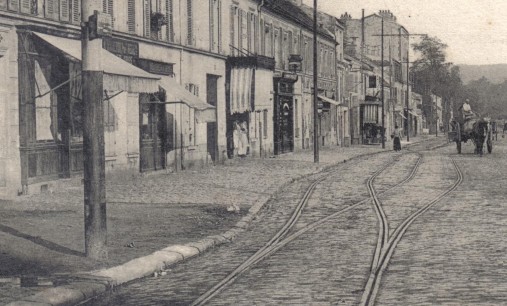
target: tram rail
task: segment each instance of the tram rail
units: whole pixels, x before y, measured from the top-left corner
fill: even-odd
[[[290,242],[307,232],[319,226],[328,221],[337,217],[354,208],[371,201],[371,198],[366,198],[347,207],[309,224],[288,236],[287,235],[297,222],[317,185],[331,175],[335,171],[326,171],[323,175],[314,181],[308,188],[299,202],[289,219],[284,225],[267,243],[218,283],[195,300],[191,305],[195,306],[199,305],[203,305],[222,291],[243,273]],[[374,194],[376,197],[385,193],[392,189],[404,184],[414,178],[421,161],[422,156],[419,152],[419,156],[409,175],[399,182],[380,193],[376,193],[373,188],[373,182],[381,173],[391,166],[395,164],[397,158],[393,158],[373,174],[368,180],[367,184],[370,195]],[[379,242],[381,246],[386,245],[389,231],[386,218],[384,212],[379,210],[378,214],[383,215],[382,237]],[[381,257],[380,248],[379,251],[375,256],[373,263],[380,262]],[[401,153],[403,154],[414,154],[414,152]]]

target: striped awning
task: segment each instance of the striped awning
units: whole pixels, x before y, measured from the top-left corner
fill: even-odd
[[[235,67],[231,69],[230,84],[230,114],[241,113],[252,110],[252,85],[254,81],[254,68],[250,67],[243,68],[241,67]]]

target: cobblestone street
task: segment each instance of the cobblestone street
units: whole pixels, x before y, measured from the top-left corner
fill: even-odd
[[[377,220],[368,202],[334,218],[314,230],[308,232],[246,272],[210,302],[211,305],[295,305],[358,305],[369,271],[377,234]],[[224,277],[271,237],[287,218],[308,182],[304,180],[293,184],[278,197],[270,202],[262,215],[242,237],[230,246],[220,248],[184,264],[173,267],[165,277],[147,279],[133,284],[121,290],[111,298],[96,305],[188,305],[201,294]],[[310,223],[368,197],[365,187],[365,180],[390,159],[396,160],[395,164],[384,171],[374,183],[380,193],[406,178],[418,159],[415,153],[398,154],[390,152],[341,165],[317,187],[294,231]],[[455,149],[452,145],[441,149],[423,152],[423,160],[414,179],[383,194],[381,198],[392,230],[417,207],[425,204],[454,181],[456,176],[447,156]],[[432,302],[420,302],[421,297],[414,296],[418,291],[418,283],[406,298],[394,297],[382,291],[387,287],[399,290],[396,294],[407,294],[403,278],[392,280],[392,271],[399,271],[390,264],[385,278],[382,282],[378,305],[426,305]],[[402,240],[405,248],[415,248],[421,251],[417,240],[408,234]],[[415,226],[407,232],[415,231],[424,237],[433,235],[432,227]],[[404,276],[411,279],[422,277],[411,265]],[[470,160],[480,163],[480,157],[467,155]],[[392,261],[398,260],[399,251],[396,251]],[[461,301],[461,297],[454,296],[455,301]],[[420,263],[429,269],[433,266]],[[452,226],[452,220],[446,220],[450,224],[445,226]]]
[[[505,252],[507,247],[504,241],[505,216],[501,206],[505,198],[501,185],[504,180],[490,180],[491,173],[500,174],[507,169],[506,142],[496,142],[494,154],[479,157],[469,152],[459,155],[455,155],[455,146],[451,145],[430,151],[422,151],[422,161],[414,179],[381,195],[381,200],[388,219],[391,234],[404,218],[436,196],[456,179],[449,157],[456,158],[465,178],[461,186],[415,221],[401,240],[382,279],[376,305],[497,305],[506,300]],[[209,305],[358,305],[369,271],[377,234],[377,221],[370,203],[366,202],[340,215],[299,237],[243,274],[231,285],[212,299]],[[219,248],[189,262],[172,267],[166,276],[144,279],[119,290],[112,297],[97,301],[95,305],[188,305],[201,294],[224,277],[271,237],[282,225],[306,188],[316,176],[312,176],[292,184],[277,197],[271,200],[250,229],[231,245]],[[402,155],[390,153],[382,154],[340,165],[317,188],[293,231],[369,196],[365,187],[365,180],[383,164],[394,158],[396,163],[384,171],[375,181],[375,188],[381,193],[403,179],[417,162],[417,154],[408,152]]]
[[[147,255],[170,245],[192,242],[210,235],[221,234],[229,229],[244,216],[256,201],[266,201],[282,186],[297,178],[317,172],[331,165],[361,154],[379,152],[379,146],[362,146],[364,147],[324,149],[321,153],[321,164],[317,167],[313,164],[311,151],[284,155],[277,158],[259,159],[232,159],[226,164],[198,171],[187,171],[175,173],[157,173],[139,176],[119,177],[107,177],[109,261],[94,261],[83,257],[84,248],[83,217],[83,188],[78,178],[54,185],[49,192],[19,197],[14,201],[4,201],[0,210],[3,217],[0,227],[0,241],[2,251],[0,255],[0,272],[6,281],[0,283],[0,303],[5,303],[41,290],[46,287],[20,288],[18,277],[22,275],[49,276],[56,273],[72,273],[117,265],[138,257]],[[230,212],[226,209],[234,203],[240,207],[240,213]],[[134,248],[125,246],[134,241]]]

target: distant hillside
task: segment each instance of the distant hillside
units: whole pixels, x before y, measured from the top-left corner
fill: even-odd
[[[473,80],[477,80],[484,76],[492,83],[501,83],[507,79],[507,64],[495,64],[493,65],[459,65],[462,79],[465,84]]]

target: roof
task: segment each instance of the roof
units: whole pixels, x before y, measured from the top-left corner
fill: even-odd
[[[266,0],[263,7],[271,11],[276,14],[284,17],[296,23],[309,30],[313,31],[313,16],[309,16],[303,9],[294,4],[288,0]],[[322,36],[334,41],[334,37],[327,32],[324,28],[318,27],[317,32]]]

